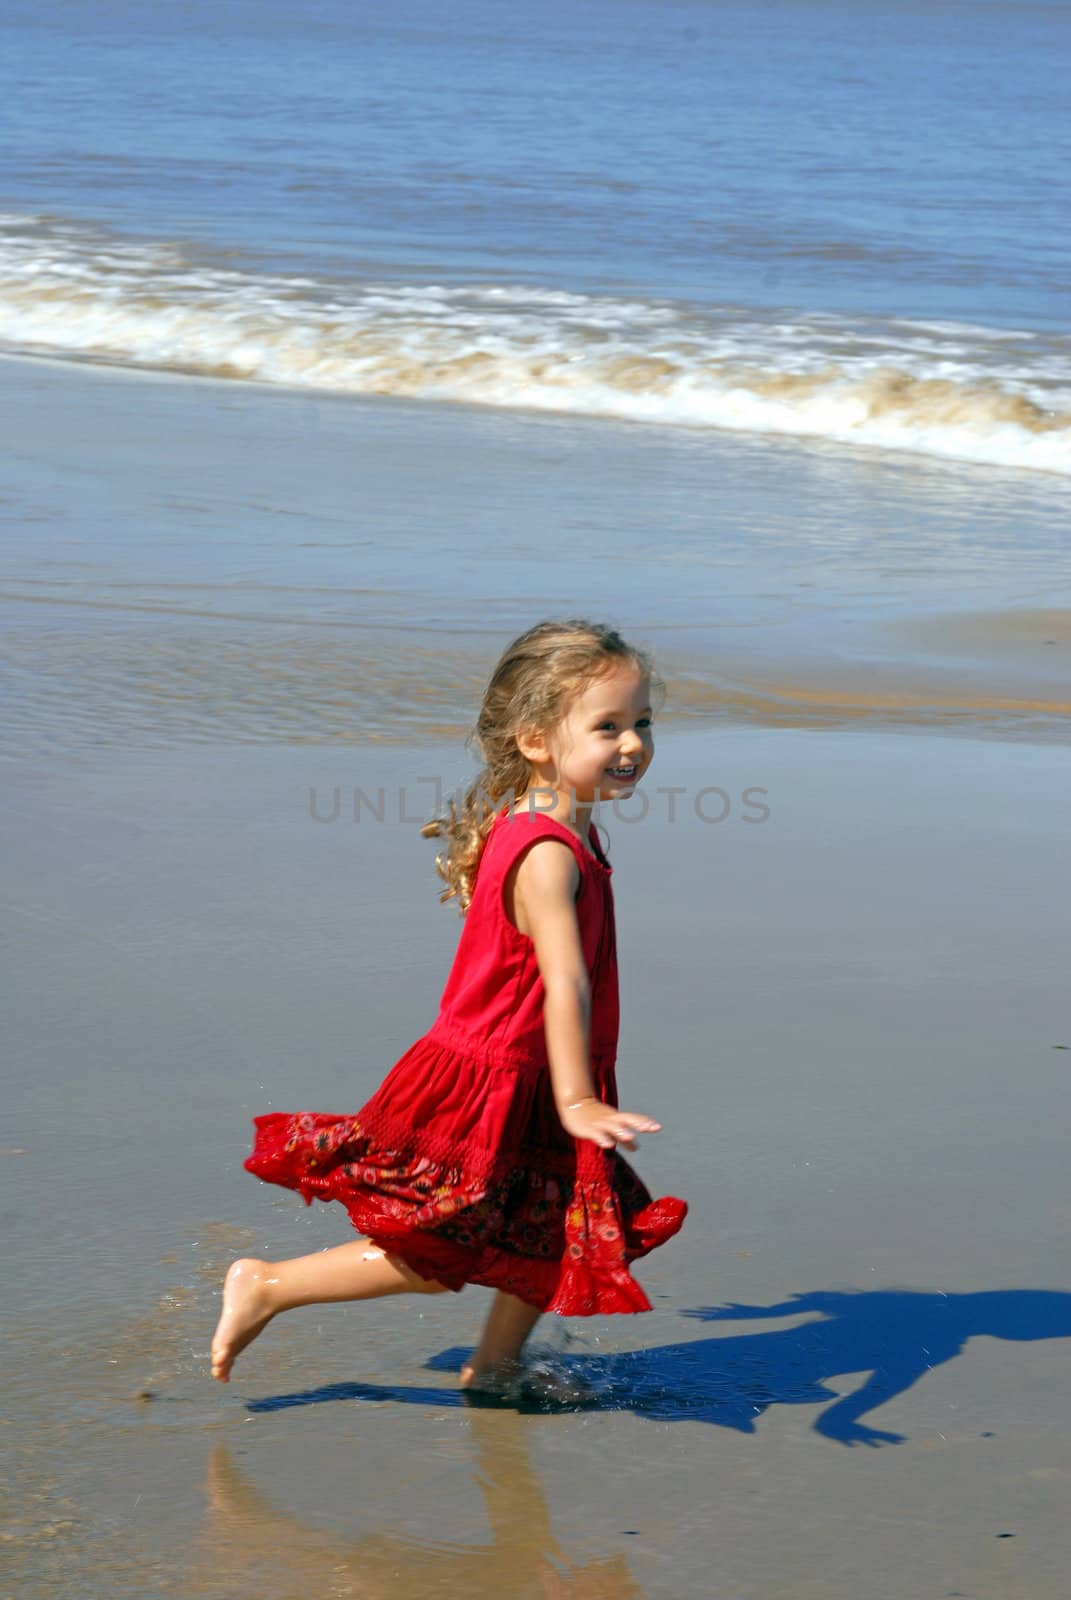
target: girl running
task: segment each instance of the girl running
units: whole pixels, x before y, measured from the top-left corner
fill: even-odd
[[[435,865],[465,920],[437,1018],[355,1116],[305,1112],[258,1115],[249,1171],[311,1199],[340,1201],[362,1238],[281,1263],[242,1259],[229,1268],[212,1353],[212,1374],[227,1382],[236,1356],[282,1311],[304,1305],[488,1286],[496,1291],[478,1348],[461,1371],[462,1387],[503,1391],[522,1373],[522,1346],[543,1311],[579,1316],[651,1309],[629,1265],[679,1231],[688,1207],[678,1198],[653,1200],[619,1150],[635,1151],[636,1135],[660,1129],[648,1115],[619,1110],[615,1074],[619,1014],[612,871],[590,817],[600,800],[626,797],[642,779],[653,757],[651,660],[612,629],[583,620],[541,622],[508,646],[491,675],[473,735],[485,764],[462,798],[421,831],[446,841]]]

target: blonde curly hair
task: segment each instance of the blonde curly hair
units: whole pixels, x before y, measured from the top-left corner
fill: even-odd
[[[543,620],[513,641],[501,655],[487,686],[476,723],[465,742],[468,750],[475,746],[484,764],[463,795],[459,806],[451,796],[446,813],[423,825],[422,836],[446,838],[446,849],[436,856],[436,870],[447,886],[439,895],[440,903],[456,898],[462,916],[471,904],[478,865],[500,801],[523,794],[530,781],[530,766],[516,743],[516,732],[523,728],[548,732],[561,723],[575,699],[594,681],[618,664],[630,663],[661,689],[648,653],[625,642],[614,628],[585,619]]]

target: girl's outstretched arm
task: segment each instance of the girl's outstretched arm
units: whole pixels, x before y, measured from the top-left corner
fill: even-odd
[[[533,844],[519,861],[514,882],[514,907],[518,926],[532,938],[545,993],[544,1022],[551,1078],[556,1106],[564,1128],[575,1138],[589,1139],[606,1150],[620,1143],[626,1150],[636,1149],[635,1133],[658,1131],[661,1125],[646,1115],[621,1111],[602,1102],[595,1093],[589,1055],[590,988],[575,907],[580,872],[572,850],[564,842],[545,838]]]

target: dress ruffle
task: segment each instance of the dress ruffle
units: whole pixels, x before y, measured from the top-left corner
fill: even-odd
[[[673,1237],[684,1221],[687,1205],[673,1197],[654,1200],[621,1155],[566,1135],[554,1110],[547,1071],[502,1065],[492,1070],[424,1036],[405,1054],[371,1102],[355,1116],[274,1112],[255,1117],[255,1144],[245,1168],[260,1178],[298,1192],[307,1200],[340,1201],[358,1231],[421,1275],[456,1290],[472,1282],[512,1293],[540,1310],[575,1316],[650,1310],[650,1301],[629,1271],[629,1263]],[[611,1069],[599,1093],[614,1094]]]

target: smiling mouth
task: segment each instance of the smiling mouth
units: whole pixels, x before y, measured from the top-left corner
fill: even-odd
[[[607,769],[610,775],[616,779],[621,780],[627,780],[637,776],[639,769],[638,765],[631,765],[622,767]]]

